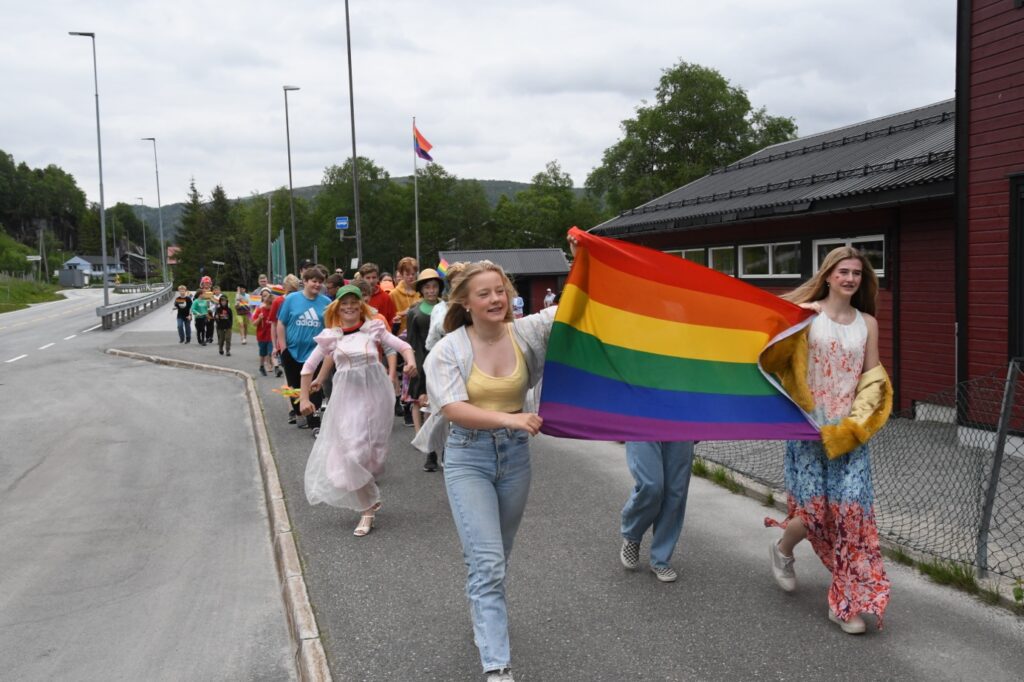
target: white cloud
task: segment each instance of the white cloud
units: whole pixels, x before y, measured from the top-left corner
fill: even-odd
[[[823,3],[819,0],[614,2],[610,0],[522,0],[515,2],[351,0],[358,150],[397,176],[411,173],[411,116],[435,146],[434,158],[458,176],[527,180],[555,158],[580,186],[642,98],[650,98],[661,72],[681,59],[715,68],[773,114],[794,116],[805,135],[953,96],[956,2],[949,0],[862,1],[858,3]],[[140,137],[158,137],[163,201],[182,201],[192,175],[204,194],[221,182],[231,197],[288,184],[282,84],[302,87],[289,95],[295,186],[318,183],[326,165],[343,162],[351,153],[343,3],[306,0],[295,2],[102,1],[18,3],[2,0],[6,28],[1,50],[0,149],[33,166],[58,165],[73,174],[92,200],[98,199],[91,53],[88,39],[68,37],[69,29],[97,32],[106,202],[155,202],[151,149]]]

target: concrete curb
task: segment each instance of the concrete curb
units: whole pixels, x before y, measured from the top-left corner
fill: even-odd
[[[105,352],[110,355],[174,367],[219,373],[242,379],[245,386],[268,514],[268,522],[284,607],[294,651],[296,671],[302,682],[331,682],[332,678],[313,609],[310,603],[299,556],[266,427],[262,407],[253,377],[243,371],[207,364],[180,360],[111,348]]]
[[[727,471],[742,490],[740,494],[758,501],[769,508],[773,508],[785,515],[788,511],[785,499],[785,491],[766,486],[726,466],[705,458],[701,458],[710,467],[721,467]],[[998,603],[984,602],[992,606],[1007,610],[1016,615],[1021,616],[1020,607],[1012,596],[1012,590],[1015,585],[1014,580],[993,574],[986,577],[977,577],[977,583],[981,589],[998,593],[999,599]],[[901,545],[884,537],[879,537],[879,542],[883,552],[890,560],[897,561],[892,556],[901,554],[911,558],[915,563],[927,563],[937,560],[935,556]],[[772,504],[767,504],[771,495]],[[918,572],[921,576],[927,578],[925,574]],[[714,483],[709,476],[708,481]],[[913,568],[917,571],[916,564]]]

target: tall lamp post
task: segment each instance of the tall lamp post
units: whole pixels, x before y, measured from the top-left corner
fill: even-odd
[[[288,110],[288,92],[299,90],[298,86],[283,85],[285,105],[286,121],[286,133],[288,160],[289,188],[289,201],[292,245],[293,261],[293,272],[298,274],[298,265],[296,241],[296,233],[293,194],[292,167],[291,163],[290,140],[290,128]]]
[[[352,144],[352,165],[354,200],[354,213],[357,265],[362,266],[362,245],[359,200],[358,169],[356,145],[353,84],[349,8],[348,0],[345,1],[346,35],[347,48],[351,130]]]
[[[142,223],[143,249],[143,259],[144,275],[145,281],[148,287],[148,264],[147,237],[146,233],[147,231],[145,219],[142,215],[143,201],[143,197],[137,197],[140,210],[140,219]]]
[[[104,306],[109,305],[108,268],[106,245],[105,212],[102,163],[102,152],[100,126],[100,116],[98,90],[98,73],[95,40],[95,32],[69,32],[69,35],[76,36],[89,37],[92,41],[96,121],[98,157],[99,174],[100,206],[101,252],[101,256],[103,263],[103,292]]]
[[[167,269],[167,255],[166,246],[164,240],[164,235],[162,219],[162,207],[160,195],[160,188],[156,141],[156,137],[143,137],[141,141],[149,141],[153,142],[154,161],[156,176],[156,184],[158,203],[159,232],[161,252],[162,280],[166,283],[170,282]]]

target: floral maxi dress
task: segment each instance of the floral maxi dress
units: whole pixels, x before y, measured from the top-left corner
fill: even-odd
[[[380,359],[379,349],[382,344],[399,352],[409,349],[408,344],[388,332],[380,320],[370,320],[354,331],[346,333],[339,329],[326,329],[316,337],[317,348],[303,367],[303,374],[314,371],[323,356],[332,355],[335,365],[331,399],[324,414],[319,434],[310,454],[305,473],[305,493],[310,504],[320,503],[362,511],[381,501],[376,479],[383,473],[393,424],[394,390]]]
[[[787,445],[784,464],[788,501],[788,517],[781,522],[765,518],[766,525],[784,528],[793,517],[801,518],[808,532],[808,538],[815,552],[833,576],[828,595],[829,606],[838,617],[845,621],[860,613],[875,613],[880,628],[890,594],[890,583],[883,566],[873,507],[873,492],[868,446],[863,445],[843,456],[829,460],[820,441],[789,441]],[[809,330],[807,382],[815,404],[813,416],[820,425],[837,423],[850,413],[863,367],[867,328],[860,311],[849,325],[838,324],[824,314],[818,314]]]

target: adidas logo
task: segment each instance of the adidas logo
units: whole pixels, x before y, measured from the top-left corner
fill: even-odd
[[[296,326],[307,327],[321,327],[322,324],[315,310],[311,308],[305,311],[300,317],[296,319],[294,323]]]

